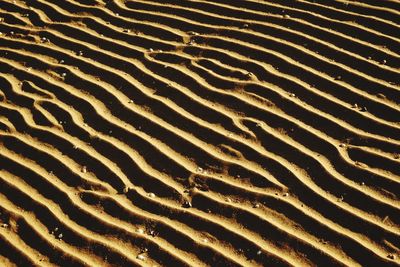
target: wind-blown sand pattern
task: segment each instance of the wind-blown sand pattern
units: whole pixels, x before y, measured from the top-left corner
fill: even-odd
[[[354,2],[350,1],[162,0],[107,1],[95,0],[0,0],[0,266],[10,266],[293,266],[399,266],[400,239],[400,2],[395,0]]]

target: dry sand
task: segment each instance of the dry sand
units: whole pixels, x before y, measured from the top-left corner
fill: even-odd
[[[0,266],[288,266],[399,266],[400,239],[400,1],[336,1],[176,0],[113,0],[0,0]]]

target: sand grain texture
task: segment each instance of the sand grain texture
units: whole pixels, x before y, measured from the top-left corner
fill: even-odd
[[[400,1],[335,1],[177,0],[152,1],[148,0],[24,0],[0,0],[0,266],[399,266],[400,259]]]

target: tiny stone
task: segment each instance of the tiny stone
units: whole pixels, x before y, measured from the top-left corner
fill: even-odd
[[[87,167],[86,166],[82,166],[81,171],[82,173],[86,173],[87,171]]]
[[[128,29],[124,29],[123,32],[125,33],[129,33],[131,31]]]
[[[199,167],[197,168],[197,172],[203,173],[202,172],[204,171],[203,168]]]
[[[286,18],[290,18],[290,15],[285,14],[283,17]]]
[[[386,64],[388,62],[384,59],[382,62],[382,64]]]
[[[367,108],[365,107],[363,107],[359,110],[362,112],[367,112]]]
[[[144,261],[145,260],[145,256],[141,255],[139,255],[138,254],[137,259]]]
[[[14,35],[14,31],[10,31],[10,35]]]
[[[363,182],[361,182],[361,185],[364,186],[366,184]]]
[[[290,97],[294,97],[297,96],[293,93],[290,93],[289,95]]]
[[[382,99],[386,99],[386,96],[383,94],[382,93],[378,93],[377,96],[378,98]]]
[[[335,80],[341,80],[342,77],[340,75],[336,77]]]
[[[115,13],[116,16],[119,16],[119,13]]]
[[[257,255],[261,255],[262,253],[261,249],[260,251],[259,249],[257,252]]]
[[[342,143],[338,145],[340,146],[338,147],[343,147],[341,148],[346,147],[346,144]]]
[[[60,60],[59,63],[62,64],[64,63],[64,60]]]
[[[261,205],[257,203],[253,205],[253,208],[259,208],[260,206]]]
[[[66,77],[67,74],[66,73],[62,73],[61,75],[62,77]]]
[[[153,193],[148,193],[148,195],[150,198],[154,198],[155,196],[155,194]]]
[[[144,233],[144,230],[141,228],[140,228],[136,230],[137,233],[142,234]]]
[[[133,103],[133,100],[129,100],[128,103]]]
[[[226,202],[231,203],[232,201],[229,197],[228,199],[227,197]]]
[[[389,254],[387,257],[390,259],[394,260],[395,259],[395,255],[393,254]]]
[[[154,50],[151,48],[149,48],[149,52],[153,52]]]
[[[358,108],[358,103],[357,105],[356,103],[352,105],[352,108]]]
[[[355,164],[360,167],[365,168],[369,167],[365,164],[361,162],[355,161]]]
[[[283,196],[284,197],[286,197],[290,195],[288,193],[284,193]]]
[[[3,228],[7,228],[8,226],[8,224],[4,223],[0,226]]]
[[[59,234],[58,237],[60,239],[62,239],[63,235],[64,234]]]
[[[247,24],[243,24],[243,28],[248,28],[250,26]]]
[[[191,202],[189,201],[185,201],[182,206],[185,208],[191,208],[192,206]]]

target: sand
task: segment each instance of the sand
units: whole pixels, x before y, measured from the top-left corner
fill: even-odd
[[[400,259],[400,1],[335,1],[177,0],[150,1],[146,0],[25,0],[0,0],[0,266],[399,266]]]

